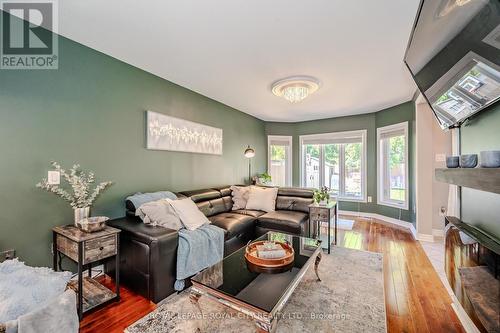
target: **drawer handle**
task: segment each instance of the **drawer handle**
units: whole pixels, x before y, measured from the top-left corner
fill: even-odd
[[[105,248],[101,246],[99,249],[101,251]]]

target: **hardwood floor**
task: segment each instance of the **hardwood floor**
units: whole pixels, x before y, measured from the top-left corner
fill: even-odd
[[[352,232],[339,230],[339,246],[384,253],[384,283],[386,303],[387,327],[389,332],[465,332],[450,305],[451,300],[420,244],[414,240],[409,232],[403,229],[398,229],[391,225],[384,224],[380,221],[363,219],[356,219]],[[128,326],[155,308],[154,304],[124,288],[121,288],[122,298],[120,302],[109,305],[86,316],[81,324],[81,333],[99,332],[114,333],[122,332]],[[105,283],[112,285],[111,280],[106,278]]]
[[[121,333],[130,325],[150,312],[156,309],[156,305],[140,295],[134,293],[125,287],[120,287],[121,298],[119,302],[111,303],[102,308],[90,313],[85,316],[80,324],[80,333]],[[100,280],[105,286],[114,290],[114,284],[110,278],[107,277]]]

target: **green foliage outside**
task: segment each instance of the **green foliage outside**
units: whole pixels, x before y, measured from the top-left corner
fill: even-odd
[[[286,151],[284,146],[280,146],[272,145],[271,148],[271,159],[275,161],[284,160],[286,156]]]
[[[394,188],[390,190],[390,198],[393,200],[405,201],[405,190],[403,189],[398,189]]]
[[[405,143],[404,136],[399,136],[395,137],[392,137],[388,140],[390,140],[389,147],[390,145],[390,161],[389,161],[391,169],[399,165],[404,163],[405,155]]]
[[[360,168],[361,154],[361,144],[357,143],[351,144],[345,144],[345,159],[346,167],[350,169]],[[325,160],[329,163],[333,165],[338,165],[339,161],[340,145],[338,144],[328,144],[324,146]],[[306,145],[306,153],[312,157],[319,158],[320,154],[321,145]]]

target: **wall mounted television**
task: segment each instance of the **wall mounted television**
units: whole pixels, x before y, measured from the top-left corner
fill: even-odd
[[[419,89],[433,110],[435,115],[443,129],[457,127],[473,115],[489,106],[498,102],[500,97],[500,0],[422,0],[417,15],[404,60]]]

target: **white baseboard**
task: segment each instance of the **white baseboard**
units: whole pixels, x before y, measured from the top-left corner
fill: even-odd
[[[479,329],[477,328],[468,315],[454,294],[451,296],[453,303],[452,301],[451,306],[456,314],[462,325],[464,329],[467,333],[480,333]]]
[[[412,235],[414,239],[417,239],[417,233],[415,228],[413,224],[409,222],[400,220],[382,215],[374,213],[370,213],[354,211],[339,210],[338,213],[340,215],[345,215],[358,217],[373,218],[389,223],[393,224],[398,226],[409,230]]]
[[[444,237],[444,230],[442,229],[433,229],[432,231],[432,235],[435,237]]]

